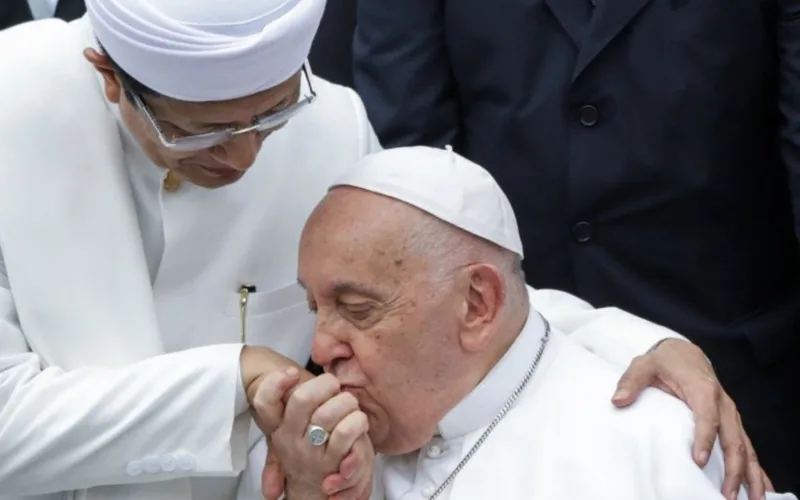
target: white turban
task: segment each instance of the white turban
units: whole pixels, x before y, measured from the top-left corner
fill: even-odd
[[[293,76],[302,66],[308,55],[325,7],[325,0],[86,0],[86,6],[95,35],[110,57],[133,78],[160,94],[180,100],[199,102],[230,100],[255,94],[278,85]]]
[[[515,215],[507,197],[487,170],[447,149],[438,149],[419,146],[390,149],[364,157],[353,169],[330,187],[351,186],[393,198],[426,212],[441,220],[523,257],[523,249]]]

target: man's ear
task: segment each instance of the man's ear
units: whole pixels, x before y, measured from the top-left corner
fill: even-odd
[[[465,312],[460,339],[462,348],[469,352],[478,352],[487,346],[495,332],[496,319],[506,301],[506,284],[503,276],[499,269],[489,264],[475,264],[464,269],[467,280],[467,292],[465,298]]]
[[[121,84],[107,56],[92,48],[84,49],[84,56],[90,64],[92,64],[103,79],[104,85],[104,91],[107,98],[111,103],[116,104],[120,102],[122,94],[122,89]]]

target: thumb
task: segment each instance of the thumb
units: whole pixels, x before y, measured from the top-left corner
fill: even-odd
[[[275,454],[268,450],[266,463],[262,475],[262,489],[265,500],[279,500],[284,491],[285,479],[281,464]]]
[[[646,355],[635,358],[618,382],[616,391],[612,398],[612,403],[616,406],[620,408],[628,406],[633,403],[641,392],[655,381],[657,377],[657,368],[654,362]]]

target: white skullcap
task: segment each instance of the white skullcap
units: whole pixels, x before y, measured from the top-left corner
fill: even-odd
[[[110,57],[133,78],[160,94],[184,101],[201,102],[229,100],[256,94],[286,81],[300,69],[307,58],[325,7],[325,0],[86,0],[86,6],[95,35]]]
[[[430,214],[443,221],[519,255],[524,256],[516,219],[509,200],[491,175],[485,169],[447,149],[437,149],[426,147],[407,147],[386,150],[363,158],[349,173],[332,185],[331,189],[340,186],[351,186],[396,199]]]

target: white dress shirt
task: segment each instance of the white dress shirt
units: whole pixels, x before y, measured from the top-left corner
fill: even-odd
[[[31,12],[35,20],[54,17],[58,3],[58,0],[27,0]]]

